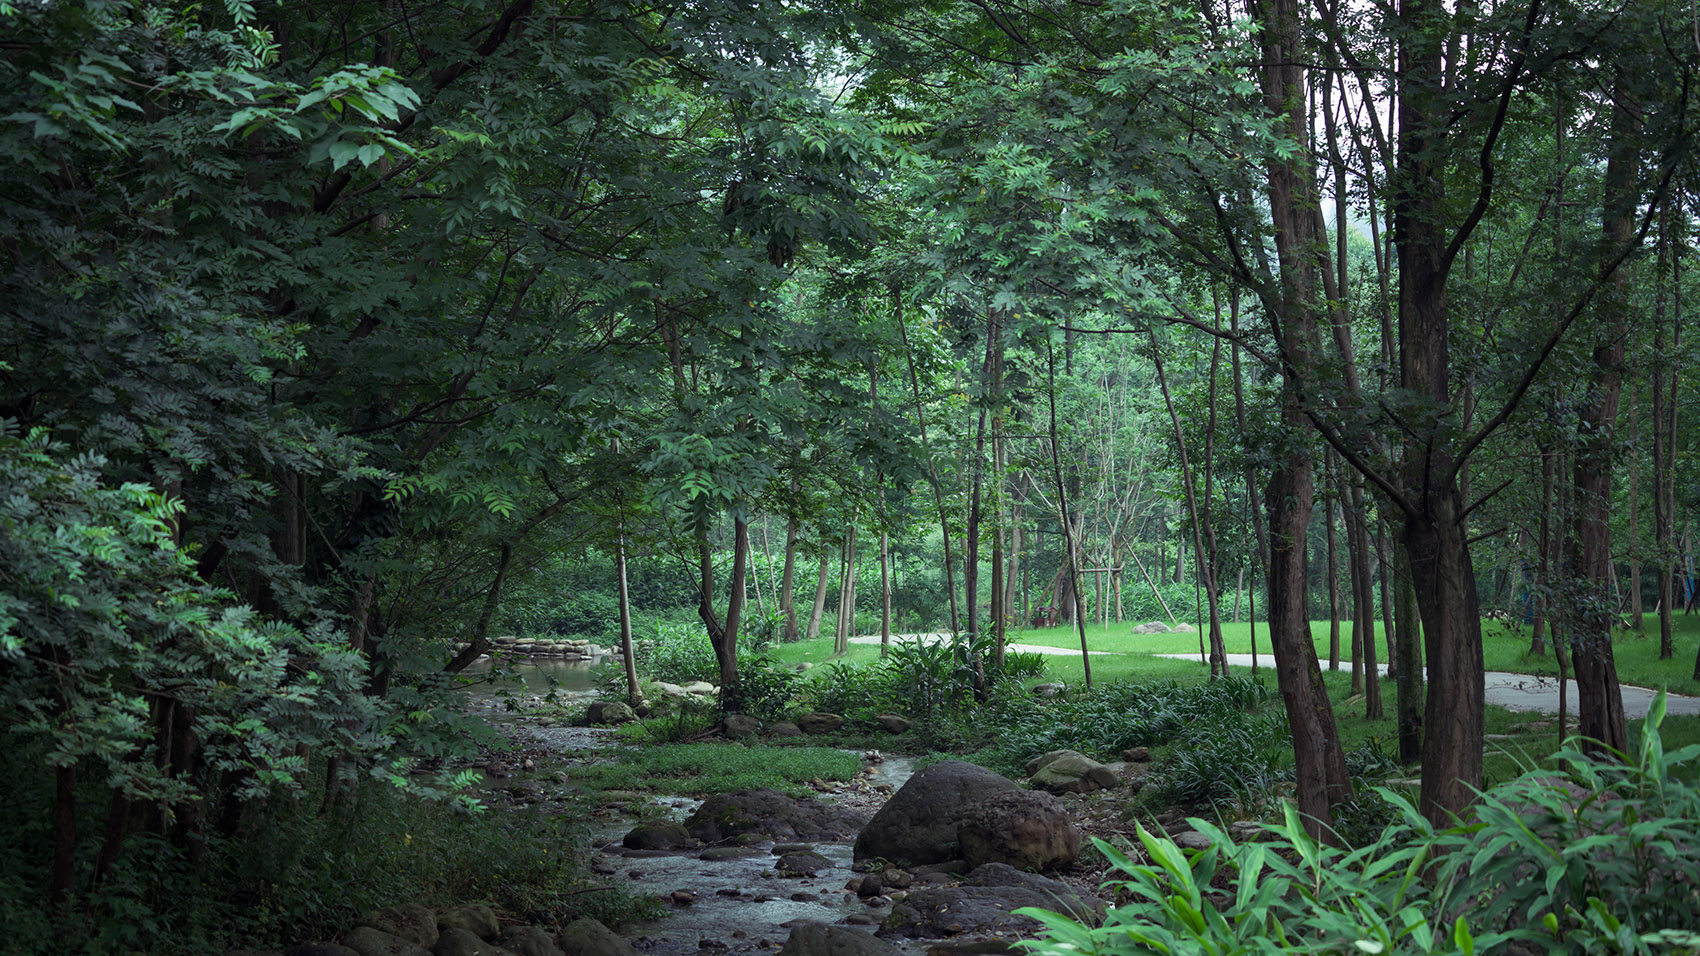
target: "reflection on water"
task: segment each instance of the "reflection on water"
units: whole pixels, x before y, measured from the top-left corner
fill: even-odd
[[[604,660],[612,662],[615,658],[602,658],[571,661],[545,658],[517,659],[509,658],[503,668],[504,673],[485,686],[493,690],[522,691],[535,694],[546,694],[551,690],[569,693],[586,693],[595,690],[593,674],[595,667]],[[484,678],[490,675],[492,663],[487,657],[469,666],[463,673],[470,677]]]

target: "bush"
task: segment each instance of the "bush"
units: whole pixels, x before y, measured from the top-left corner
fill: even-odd
[[[677,623],[663,623],[658,626],[654,638],[634,642],[634,654],[639,671],[649,679],[681,684],[701,680],[712,681],[718,679],[719,667],[713,648],[700,624],[693,626]]]
[[[740,659],[739,666],[740,685],[743,697],[742,711],[768,723],[788,717],[794,709],[797,694],[803,681],[803,674],[778,666],[767,656],[749,656]]]

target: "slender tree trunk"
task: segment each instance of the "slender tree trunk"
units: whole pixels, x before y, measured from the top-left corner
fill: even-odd
[[[804,639],[812,641],[818,638],[824,614],[828,584],[827,576],[830,566],[830,555],[823,549],[819,559],[816,589],[810,618]]]
[[[1674,657],[1674,509],[1674,462],[1675,414],[1677,402],[1677,370],[1673,359],[1680,337],[1680,314],[1672,327],[1671,344],[1667,353],[1665,337],[1667,263],[1674,268],[1676,259],[1671,253],[1670,205],[1668,199],[1660,210],[1657,277],[1655,281],[1654,340],[1652,367],[1653,465],[1653,499],[1658,582],[1658,606],[1661,661]],[[1670,378],[1667,398],[1666,375]]]
[[[1068,571],[1082,656],[1083,675],[1088,693],[1092,688],[1091,665],[1081,600],[1079,547],[1076,542],[1077,532],[1074,526],[1061,469],[1055,397],[1055,358],[1051,347],[1047,344],[1049,380],[1049,433],[1052,463],[1058,498],[1058,505],[1064,532],[1065,565]]]
[[[642,695],[635,665],[625,540],[623,529],[616,541],[616,561],[620,639],[624,669],[628,686],[628,701],[634,708],[642,703]]]
[[[893,286],[894,304],[916,411],[923,452],[928,458],[928,478],[933,491],[943,542],[944,573],[950,612],[950,625],[952,633],[960,633],[961,628],[954,574],[954,561],[948,517],[941,483],[928,441],[924,401],[920,392],[913,354],[907,337],[902,298]]]
[[[782,640],[786,643],[794,643],[799,639],[799,633],[795,602],[795,588],[796,552],[798,536],[798,524],[795,517],[787,517],[784,561],[780,588],[779,603],[783,623]]]
[[[1339,575],[1338,571],[1335,497],[1330,493],[1333,485],[1334,455],[1329,451],[1325,458],[1328,471],[1323,502],[1325,517],[1324,525],[1326,551],[1327,589],[1329,605],[1329,669],[1334,672],[1340,670],[1341,644]],[[1351,649],[1351,690],[1354,695],[1363,693],[1363,679],[1361,665],[1361,654],[1355,634]]]
[[[1198,557],[1198,580],[1204,591],[1210,618],[1210,641],[1209,668],[1212,677],[1226,676],[1225,648],[1221,636],[1216,594],[1215,569],[1209,562],[1204,544],[1204,525],[1207,515],[1200,510],[1194,490],[1193,476],[1184,435],[1169,389],[1159,346],[1153,333],[1151,339],[1153,361],[1160,389],[1174,432],[1189,518],[1193,529],[1194,552]],[[1206,635],[1200,631],[1201,647]],[[1213,357],[1212,374],[1216,362]]]

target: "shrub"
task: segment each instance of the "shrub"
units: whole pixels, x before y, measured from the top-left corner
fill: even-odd
[[[742,708],[744,712],[765,722],[783,719],[793,710],[797,695],[804,678],[802,674],[779,666],[766,656],[749,656],[740,659],[739,666],[740,683],[743,696]]]
[[[718,678],[718,662],[707,636],[700,625],[695,626],[669,622],[658,625],[655,638],[634,642],[635,656],[639,670],[651,679],[681,684],[699,680],[713,680]]]

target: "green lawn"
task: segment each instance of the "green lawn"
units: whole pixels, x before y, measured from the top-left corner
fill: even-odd
[[[1109,653],[1091,657],[1094,682],[1153,680],[1206,680],[1209,669],[1197,660],[1178,660],[1151,656],[1159,653],[1198,653],[1198,637],[1195,633],[1135,635],[1133,622],[1088,628],[1088,648]],[[1677,651],[1673,660],[1658,661],[1657,617],[1648,615],[1649,636],[1620,635],[1614,646],[1621,681],[1642,686],[1665,686],[1673,693],[1700,695],[1700,683],[1692,680],[1696,642],[1700,640],[1700,616],[1677,618]],[[1515,776],[1551,754],[1559,743],[1553,717],[1489,706],[1485,718],[1485,732],[1488,737],[1485,773],[1489,784]],[[1390,754],[1397,752],[1397,737],[1393,711],[1396,691],[1392,680],[1381,681],[1385,717],[1373,721],[1365,718],[1363,700],[1351,696],[1348,660],[1342,660],[1340,672],[1328,671],[1328,622],[1311,624],[1344,744],[1348,750],[1373,742]],[[1528,627],[1518,632],[1492,622],[1484,627],[1484,654],[1488,670],[1556,676],[1556,664],[1550,656],[1528,659]],[[833,658],[831,638],[770,648],[770,655],[783,663],[871,662],[879,659],[878,645],[852,645],[846,657]],[[1010,642],[1079,649],[1079,635],[1072,627],[1011,631]],[[1045,657],[1045,673],[1030,682],[1061,681],[1077,687],[1084,681],[1081,659],[1076,655]],[[1700,742],[1700,717],[1668,717],[1663,735],[1667,749]],[[1225,624],[1225,640],[1230,653],[1252,653],[1249,624]],[[1273,686],[1274,678],[1265,624],[1257,625],[1257,651],[1262,661],[1258,677]],[[1351,625],[1342,623],[1342,654],[1349,654]],[[1641,721],[1631,721],[1631,739],[1638,735]],[[1574,715],[1568,729],[1574,733]]]

